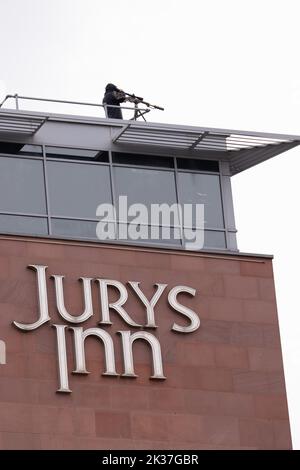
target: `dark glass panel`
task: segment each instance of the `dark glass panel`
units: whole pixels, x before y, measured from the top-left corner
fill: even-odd
[[[64,219],[59,219],[51,218],[51,226],[53,235],[65,236],[75,238],[84,238],[95,239],[97,238],[96,234],[96,230],[97,222],[85,221],[72,220]]]
[[[46,208],[43,171],[43,161],[9,157],[0,157],[0,211],[11,212],[16,212],[46,214]]]
[[[78,160],[103,162],[109,162],[108,152],[99,150],[91,150],[71,148],[58,147],[54,147],[46,146],[46,154],[48,158],[56,158]]]
[[[153,227],[145,225],[127,224],[123,224],[119,223],[118,226],[118,239],[121,241],[127,241],[133,244],[160,244],[176,246],[181,246],[181,238],[180,240],[181,233],[179,228],[175,229],[171,227]]]
[[[204,242],[204,246],[208,248],[214,248],[225,249],[226,247],[226,243],[225,232],[211,231],[207,230],[206,232],[205,230]]]
[[[104,203],[111,203],[111,191],[109,170],[108,166],[70,163],[65,162],[47,161],[47,167],[51,215],[55,215],[71,217],[96,218],[96,210],[99,204]]]
[[[146,169],[132,168],[114,167],[115,183],[115,187],[117,199],[121,196],[127,195],[127,202],[128,206],[138,203],[143,204],[148,214],[142,215],[141,222],[148,223],[151,211],[151,204],[161,204],[166,203],[170,205],[176,203],[175,177],[173,172]],[[120,218],[122,219],[122,214],[120,214]]]
[[[220,185],[219,175],[200,174],[192,173],[179,172],[178,177],[179,195],[181,204],[204,204],[204,215],[205,223],[204,227],[213,228],[223,228],[224,225]],[[193,216],[192,226],[197,226],[201,228],[201,223],[197,222]],[[186,226],[192,224],[184,222]]]
[[[42,156],[42,147],[38,145],[25,144],[21,143],[4,142],[0,142],[0,153],[13,154],[15,155]]]
[[[0,214],[0,233],[11,233],[39,235],[48,235],[48,226],[46,218],[33,217],[23,216],[10,215],[6,214]]]
[[[200,171],[219,172],[219,161],[195,159],[183,158],[177,158],[177,165],[178,169],[184,169],[191,170]]]
[[[213,231],[205,230],[204,233],[200,230],[190,229],[185,228],[183,234],[185,242],[185,248],[198,251],[204,248],[219,249],[226,249],[226,242],[225,233],[220,231]]]

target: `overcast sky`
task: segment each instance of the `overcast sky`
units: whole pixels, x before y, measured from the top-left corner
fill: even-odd
[[[0,0],[1,27],[0,32],[1,57],[0,66],[0,101],[6,93],[70,100],[101,102],[105,83],[111,82],[154,103],[165,107],[165,112],[153,112],[150,119],[155,121],[201,126],[300,134],[300,121],[299,0],[208,0]],[[290,415],[294,448],[300,449],[300,254],[299,249],[300,149],[299,147],[232,178],[239,249],[246,252],[274,254],[274,268]]]

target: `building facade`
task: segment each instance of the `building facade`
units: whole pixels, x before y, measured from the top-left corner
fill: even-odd
[[[0,449],[289,449],[291,442],[271,256],[240,253],[237,247],[230,179],[235,174],[299,144],[295,136],[275,136],[234,131],[6,110],[0,111]],[[121,196],[126,196],[126,205],[142,204],[150,211],[153,204],[204,205],[204,223],[193,215],[188,220],[181,216],[155,222],[145,212],[129,220],[117,205]],[[116,207],[116,212],[107,212],[105,222],[100,217],[99,204]],[[133,233],[147,233],[143,239],[125,236],[130,226]],[[104,229],[111,235],[108,240],[98,239]],[[191,234],[201,242],[203,246],[193,245]]]

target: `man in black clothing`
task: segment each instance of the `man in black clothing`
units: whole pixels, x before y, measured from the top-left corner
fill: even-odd
[[[126,96],[124,92],[120,90],[113,84],[110,83],[106,85],[104,98],[103,99],[103,103],[106,107],[106,114],[108,118],[119,119],[123,119],[122,112],[120,108],[120,103],[126,102]],[[115,107],[109,107],[111,106],[117,106]]]

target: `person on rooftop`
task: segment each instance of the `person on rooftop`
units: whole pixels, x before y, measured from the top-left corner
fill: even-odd
[[[103,99],[103,105],[105,106],[106,114],[107,118],[119,119],[123,119],[122,111],[119,105],[127,100],[125,93],[121,90],[117,88],[114,84],[110,83],[106,85],[105,92]]]

